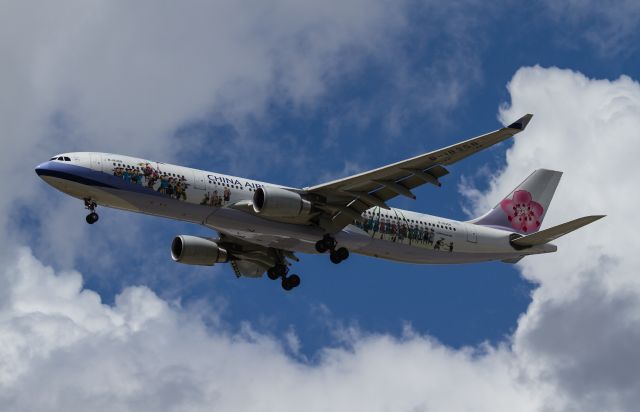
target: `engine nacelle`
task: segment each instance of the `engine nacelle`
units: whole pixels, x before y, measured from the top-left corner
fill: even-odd
[[[211,266],[218,263],[228,262],[228,255],[226,250],[220,247],[217,243],[212,240],[207,238],[185,235],[179,235],[173,239],[171,247],[171,256],[174,261],[185,264],[196,265],[204,265]]]
[[[287,190],[275,187],[261,187],[255,190],[253,198],[253,211],[257,214],[269,217],[287,217],[292,218],[300,216],[307,215],[311,212],[311,203],[303,198],[297,193]]]

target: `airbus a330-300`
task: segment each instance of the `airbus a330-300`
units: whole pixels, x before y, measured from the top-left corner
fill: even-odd
[[[540,228],[562,174],[558,171],[537,169],[485,215],[469,221],[459,221],[390,207],[387,202],[399,195],[415,199],[413,189],[424,184],[440,186],[440,179],[448,173],[447,166],[500,142],[524,130],[532,116],[525,115],[507,127],[434,151],[369,171],[311,187],[294,188],[128,156],[107,153],[81,152],[59,154],[36,167],[37,174],[56,189],[82,200],[89,213],[85,219],[90,225],[98,221],[97,205],[185,221],[206,226],[218,232],[218,237],[176,236],[171,243],[171,257],[177,262],[194,265],[211,265],[228,262],[238,277],[260,277],[265,273],[273,280],[279,280],[286,291],[300,285],[300,276],[290,273],[291,265],[299,260],[295,253],[328,253],[331,262],[338,264],[354,253],[396,261],[423,264],[449,264],[499,260],[513,264],[528,255],[555,252],[558,248],[549,242],[604,216],[587,216],[544,230]]]

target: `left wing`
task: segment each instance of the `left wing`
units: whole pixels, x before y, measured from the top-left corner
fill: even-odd
[[[361,213],[374,206],[390,209],[385,202],[399,195],[415,199],[412,189],[428,182],[440,187],[439,178],[449,173],[443,165],[450,165],[479,151],[494,145],[524,130],[532,117],[529,113],[506,127],[444,148],[359,174],[304,189],[303,193],[315,199],[314,206],[323,211],[324,221],[320,222],[321,226],[339,230],[353,221],[361,219]]]
[[[221,247],[225,248],[230,258],[230,263],[237,277],[260,277],[267,270],[279,264],[290,266],[290,261],[298,262],[300,260],[290,251],[264,246],[220,232],[220,238],[215,240]]]

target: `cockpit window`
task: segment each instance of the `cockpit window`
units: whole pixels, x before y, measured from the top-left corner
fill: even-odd
[[[64,161],[71,161],[71,159],[70,158],[65,156],[64,159]]]
[[[49,160],[57,160],[57,157],[53,157]]]

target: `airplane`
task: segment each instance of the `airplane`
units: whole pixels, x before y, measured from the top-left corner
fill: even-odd
[[[563,172],[544,169],[536,170],[486,214],[468,221],[461,221],[390,207],[387,202],[398,196],[416,199],[413,189],[424,184],[441,186],[440,179],[449,173],[446,167],[523,131],[533,116],[528,114],[505,127],[453,145],[359,174],[309,187],[295,188],[133,157],[108,153],[78,152],[58,154],[35,168],[36,173],[54,188],[83,201],[88,212],[86,223],[95,224],[99,218],[96,209],[98,205],[184,221],[206,226],[218,232],[217,238],[179,235],[173,239],[170,249],[172,260],[184,264],[209,266],[229,262],[236,276],[255,278],[266,275],[273,280],[280,279],[282,288],[288,291],[300,285],[300,276],[289,273],[293,262],[300,261],[295,253],[318,254],[328,253],[331,262],[338,265],[353,253],[401,262],[421,264],[444,264],[495,261],[514,263],[529,255],[554,252],[558,249],[551,241],[605,216],[601,215],[586,216],[544,230],[540,228]]]

